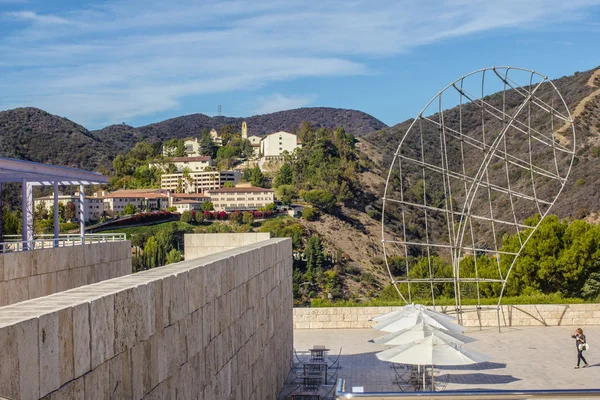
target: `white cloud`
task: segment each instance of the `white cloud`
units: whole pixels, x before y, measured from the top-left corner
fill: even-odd
[[[310,104],[314,101],[315,96],[311,95],[293,96],[288,96],[278,93],[274,93],[268,96],[262,96],[257,99],[257,104],[254,110],[255,114],[264,114],[296,108],[304,107]]]
[[[66,19],[58,16],[52,15],[46,15],[38,14],[34,12],[30,11],[20,11],[16,12],[9,12],[4,14],[4,15],[18,19],[23,20],[27,20],[39,23],[46,24],[67,24],[70,22]]]
[[[342,2],[331,0],[301,2],[276,0],[262,0],[250,3],[239,0],[183,0],[168,2],[161,0],[113,0],[97,5],[50,15],[28,10],[2,14],[3,19],[8,18],[24,21],[20,28],[1,33],[0,88],[0,109],[28,105],[38,106],[88,125],[103,122],[116,122],[177,107],[183,97],[260,88],[276,81],[286,81],[300,78],[367,74],[378,59],[404,53],[416,47],[452,38],[501,28],[522,29],[559,23],[567,18],[582,18],[587,7],[600,2],[589,0],[543,0],[491,2],[484,0],[409,1],[381,0],[375,3],[365,0]],[[265,110],[311,101],[305,98],[274,94],[263,99],[257,110]]]

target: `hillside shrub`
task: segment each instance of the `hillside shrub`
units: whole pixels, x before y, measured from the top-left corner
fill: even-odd
[[[313,221],[318,220],[319,216],[318,211],[313,207],[305,207],[302,212],[302,217],[309,221]]]
[[[191,211],[185,210],[181,215],[180,219],[181,221],[186,223],[190,223],[193,221],[193,217]]]
[[[304,200],[310,203],[314,206],[330,214],[334,209],[336,201],[335,197],[330,191],[324,190],[317,189],[308,191],[304,195]]]

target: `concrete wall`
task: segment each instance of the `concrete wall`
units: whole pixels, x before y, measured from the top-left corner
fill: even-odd
[[[5,253],[0,254],[0,307],[86,285],[117,277],[126,275],[131,273],[131,246],[129,241],[98,243],[64,247]]]
[[[208,400],[247,399],[274,399],[290,368],[292,352],[292,247],[290,239],[274,239],[202,258],[178,263],[0,308],[0,394],[15,399],[202,399]]]
[[[567,305],[512,305],[502,306],[500,317],[502,326],[560,326],[600,325],[600,304],[571,304]],[[338,329],[369,328],[374,324],[369,320],[378,315],[399,309],[399,307],[332,307],[328,308],[294,308],[294,329]],[[464,307],[465,311],[462,315],[462,325],[466,327],[483,327],[498,326],[498,315],[496,310],[480,310],[478,313],[475,307]],[[453,309],[449,307],[437,307],[438,311],[448,312],[452,314]]]
[[[201,257],[246,245],[263,241],[270,239],[270,233],[227,233],[205,234],[184,234],[184,252],[186,261],[196,258]]]

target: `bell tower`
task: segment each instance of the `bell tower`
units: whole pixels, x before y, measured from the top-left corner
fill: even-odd
[[[246,121],[243,121],[242,124],[242,137],[243,139],[247,139],[248,138],[247,125]]]

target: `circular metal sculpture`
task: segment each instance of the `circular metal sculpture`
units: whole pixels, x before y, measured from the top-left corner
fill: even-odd
[[[554,84],[546,77],[532,70],[510,67],[492,67],[470,73],[449,84],[434,97],[408,126],[394,154],[386,182],[382,214],[382,239],[387,266],[393,283],[403,300],[409,303],[415,298],[431,297],[435,306],[436,297],[444,293],[454,293],[456,311],[460,316],[463,297],[476,298],[479,306],[482,294],[497,296],[499,305],[516,260],[528,240],[552,207],[564,187],[574,159],[575,137],[573,122],[566,103]]]

